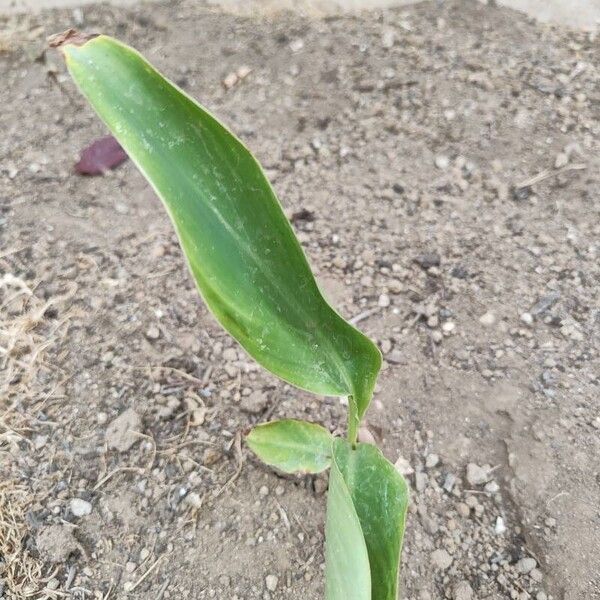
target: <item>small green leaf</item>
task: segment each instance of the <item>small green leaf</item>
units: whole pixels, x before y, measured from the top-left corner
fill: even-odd
[[[71,31],[57,37],[53,45],[61,47],[69,72],[86,98],[157,192],[173,222],[193,276],[205,301],[225,329],[263,366],[289,383],[319,394],[350,397],[350,428],[354,432],[370,401],[382,358],[376,346],[335,312],[323,298],[303,252],[269,182],[253,155],[233,134],[200,105],[165,78],[133,49],[105,35],[90,38]]]
[[[331,466],[327,506],[325,557],[326,561],[326,600],[371,600],[371,576],[367,548],[359,520],[348,489],[341,473],[334,460]]]
[[[246,438],[247,444],[260,459],[267,464],[287,473],[301,472],[308,473],[318,473],[328,468],[331,461],[332,437],[328,430],[319,425],[298,420],[288,419],[261,424],[253,428]]]
[[[333,464],[338,467],[344,479],[361,525],[369,557],[372,587],[372,600],[397,600],[398,573],[408,500],[408,488],[404,479],[376,447],[368,444],[358,444],[355,449],[346,441],[338,438],[334,442],[333,449],[334,459]]]

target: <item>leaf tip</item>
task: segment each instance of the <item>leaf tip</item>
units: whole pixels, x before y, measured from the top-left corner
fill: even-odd
[[[89,34],[81,32],[73,28],[71,28],[63,32],[53,35],[48,38],[48,43],[50,47],[59,49],[66,45],[82,46],[88,41],[99,36],[95,33]]]

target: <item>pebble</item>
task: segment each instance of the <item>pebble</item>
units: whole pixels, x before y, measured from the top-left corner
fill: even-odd
[[[236,73],[232,72],[231,72],[223,79],[222,83],[225,89],[229,89],[233,87],[238,81],[238,77]]]
[[[446,550],[442,549],[436,549],[431,555],[431,560],[434,566],[442,570],[446,570],[452,563],[453,559]]]
[[[289,45],[290,50],[295,53],[298,52],[304,48],[304,43],[302,39],[298,38],[293,40],[292,40]]]
[[[240,404],[241,411],[251,414],[260,414],[266,409],[268,402],[268,398],[266,394],[260,390],[255,390],[249,395],[242,398]]]
[[[425,489],[427,481],[427,475],[423,472],[418,470],[415,474],[415,488],[418,492],[422,492]]]
[[[56,590],[58,589],[60,584],[59,580],[55,578],[52,578],[47,582],[46,587],[51,590]]]
[[[160,331],[157,326],[153,325],[151,325],[147,330],[145,336],[150,340],[157,340],[160,336]]]
[[[91,514],[92,510],[92,504],[89,502],[79,498],[73,498],[70,502],[70,509],[72,514],[76,517],[82,517]]]
[[[391,302],[390,299],[389,295],[385,294],[381,294],[379,297],[378,302],[378,306],[384,308],[385,308],[389,307]]]
[[[496,494],[499,490],[499,485],[494,481],[490,481],[485,485],[484,490],[489,493],[492,494]]]
[[[401,475],[406,476],[413,474],[414,470],[406,459],[401,456],[399,456],[394,465],[396,469]]]
[[[449,334],[453,332],[454,331],[456,326],[454,322],[450,321],[447,321],[442,324],[442,330],[445,334]]]
[[[439,456],[436,454],[430,454],[426,456],[425,466],[428,468],[433,468],[439,464]]]
[[[530,557],[524,557],[517,562],[516,567],[517,571],[522,574],[527,574],[537,567],[537,562],[534,558]]]
[[[381,40],[383,48],[388,49],[393,48],[395,41],[395,33],[393,29],[388,28],[383,30]]]
[[[452,595],[453,600],[471,600],[473,597],[473,591],[469,583],[465,581],[460,581],[454,585]]]
[[[239,360],[238,359],[237,351],[233,348],[228,348],[224,350],[222,355],[224,360],[231,362]]]
[[[489,327],[495,324],[496,320],[494,313],[490,312],[486,312],[486,313],[482,315],[479,319],[480,323],[485,326]]]
[[[265,578],[266,587],[268,591],[273,592],[276,590],[278,583],[278,577],[274,575],[270,574],[272,575],[267,575],[266,580]]]
[[[442,170],[446,170],[449,166],[450,164],[450,160],[448,156],[444,155],[439,155],[435,157],[435,165],[438,169]]]
[[[506,532],[507,528],[505,524],[504,519],[500,516],[498,516],[495,523],[494,529],[494,533],[497,535],[501,535]]]
[[[130,449],[140,438],[135,434],[142,429],[142,421],[140,417],[133,408],[129,408],[122,413],[111,422],[108,426],[105,433],[105,439],[109,449],[114,449],[120,452],[124,452]]]
[[[376,445],[376,440],[373,434],[370,430],[366,425],[360,425],[358,432],[358,440],[363,443],[371,444],[372,445]]]
[[[474,463],[469,463],[467,466],[466,477],[467,481],[470,485],[475,486],[481,485],[487,482],[489,478],[490,470],[489,464],[482,467]]]
[[[523,323],[527,325],[532,325],[533,323],[533,317],[529,312],[525,312],[521,314],[520,318]]]

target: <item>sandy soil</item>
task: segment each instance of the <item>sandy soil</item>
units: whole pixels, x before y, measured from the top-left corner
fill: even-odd
[[[599,260],[599,45],[594,35],[541,25],[505,8],[448,2],[318,19],[292,14],[246,17],[188,0],[118,10],[106,5],[85,8],[79,27],[109,32],[131,43],[238,132],[265,165],[327,294],[345,316],[367,315],[359,324],[381,347],[386,363],[368,419],[387,456],[408,474],[413,489],[402,575],[404,599],[600,599]],[[0,515],[0,598],[135,598],[320,599],[323,591],[324,478],[283,478],[257,463],[237,441],[249,424],[271,418],[300,417],[338,428],[344,411],[336,399],[315,397],[288,387],[262,371],[220,330],[197,297],[169,223],[157,199],[130,163],[102,178],[82,178],[72,171],[79,150],[105,131],[67,78],[58,56],[45,50],[46,36],[73,23],[71,9],[5,19],[0,40],[0,130]],[[227,91],[222,80],[245,64],[253,72]]]
[[[302,12],[325,13],[340,11],[347,12],[368,9],[377,9],[409,5],[421,0],[304,0],[300,2],[296,0],[211,0],[213,4],[241,12],[271,12],[284,9]],[[539,20],[563,24],[575,27],[596,28],[600,22],[600,0],[496,0],[499,5],[510,7],[522,11]],[[0,0],[0,11],[20,12],[50,8],[80,7],[91,3],[95,0]],[[140,1],[150,2],[153,0],[107,0],[117,6],[127,6]]]

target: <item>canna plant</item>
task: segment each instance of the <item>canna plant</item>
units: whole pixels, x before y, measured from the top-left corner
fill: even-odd
[[[321,425],[288,419],[259,424],[246,437],[247,446],[264,462],[286,473],[317,473],[330,469],[326,524],[326,600],[397,600],[398,572],[409,491],[403,478],[375,446],[358,442],[359,425],[369,405],[381,363],[381,354],[373,342],[347,322],[324,300],[304,254],[259,163],[239,139],[206,110],[152,67],[137,51],[105,35],[84,35],[71,30],[54,37],[51,44],[62,51],[69,71],[77,86],[156,191],[172,220],[190,270],[203,299],[218,321],[258,363],[285,381],[313,393],[348,398],[347,440],[333,436]]]

